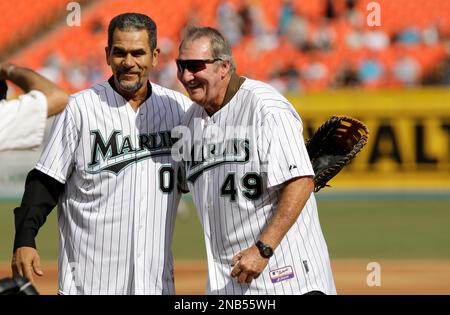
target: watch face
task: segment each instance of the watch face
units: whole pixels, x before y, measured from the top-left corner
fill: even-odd
[[[260,241],[259,240],[256,244],[262,256],[266,258],[270,258],[273,254],[273,249],[269,246],[265,244]]]
[[[270,247],[266,246],[263,249],[264,256],[269,257],[271,257],[273,253],[272,249]]]

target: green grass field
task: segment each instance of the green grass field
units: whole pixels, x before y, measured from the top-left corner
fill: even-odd
[[[318,197],[320,219],[332,259],[343,258],[378,259],[450,259],[450,200],[383,200],[375,198],[365,200],[360,197],[356,200],[340,200],[343,198],[322,198]],[[200,226],[195,211],[191,208],[187,217],[177,219],[174,240],[174,254],[176,259],[201,259],[205,257],[204,244]],[[14,229],[12,210],[17,203],[0,203],[0,260],[10,260]],[[56,211],[54,211],[40,232],[37,241],[39,252],[43,260],[56,260],[57,246]]]

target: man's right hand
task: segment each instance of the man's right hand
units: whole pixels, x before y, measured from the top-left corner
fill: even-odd
[[[39,276],[43,276],[43,272],[40,266],[40,258],[36,249],[31,247],[24,246],[16,249],[13,255],[11,265],[13,276],[20,275],[24,277],[30,281],[34,285],[33,273]]]

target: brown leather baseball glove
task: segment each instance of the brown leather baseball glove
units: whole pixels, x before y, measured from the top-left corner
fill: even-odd
[[[319,128],[307,142],[306,146],[315,174],[314,180],[316,192],[326,186],[329,181],[343,169],[346,165],[350,163],[366,144],[368,140],[369,131],[366,125],[357,119],[346,116],[333,116],[323,123]]]

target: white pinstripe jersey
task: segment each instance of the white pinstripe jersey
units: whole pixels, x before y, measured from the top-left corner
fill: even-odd
[[[59,246],[59,294],[174,294],[173,271],[173,262],[171,250],[172,237],[176,212],[180,197],[175,180],[179,163],[174,162],[170,154],[171,139],[170,130],[180,123],[182,117],[192,102],[181,94],[152,83],[152,95],[135,112],[123,97],[114,91],[107,81],[71,96],[67,109],[57,116],[45,147],[36,168],[66,185],[58,203]]]
[[[187,112],[182,124],[188,126],[192,134],[197,134],[191,147],[191,159],[186,164],[187,185],[192,193],[203,228],[207,250],[209,274],[207,288],[207,294],[302,294],[316,289],[329,294],[336,293],[326,244],[320,226],[315,198],[311,195],[297,220],[276,249],[263,273],[249,285],[240,284],[230,277],[232,256],[254,244],[277,207],[283,183],[295,177],[314,175],[302,136],[303,128],[300,118],[290,103],[272,87],[262,82],[246,79],[229,103],[210,117],[202,107],[196,104]],[[201,141],[202,151],[196,151],[195,140]],[[204,152],[202,157],[196,152]]]

